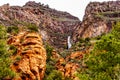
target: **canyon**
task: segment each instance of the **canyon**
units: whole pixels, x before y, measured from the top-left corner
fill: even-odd
[[[18,78],[13,78],[13,80],[42,80],[46,79],[47,80],[46,76],[50,74],[49,70],[47,73],[47,70],[51,67],[50,69],[54,69],[53,71],[57,70],[58,71],[65,77],[70,78],[74,80],[79,80],[79,79],[75,74],[80,70],[78,69],[83,67],[86,68],[85,64],[80,61],[83,59],[84,54],[89,54],[92,49],[93,49],[94,43],[95,42],[88,43],[85,41],[89,41],[89,38],[94,38],[101,35],[108,33],[112,30],[112,25],[119,21],[120,13],[120,1],[116,1],[102,2],[103,3],[97,2],[93,2],[89,3],[87,7],[86,6],[85,14],[83,18],[83,21],[81,21],[77,18],[66,12],[58,11],[54,9],[49,8],[49,7],[50,6],[39,3],[37,3],[33,1],[29,1],[23,6],[22,7],[18,6],[11,6],[7,4],[0,6],[0,24],[6,26],[8,34],[8,39],[7,43],[10,45],[14,46],[16,48],[16,52],[10,57],[14,61],[13,62],[10,67],[10,68],[18,74]],[[84,42],[88,44],[86,46],[83,42],[81,47],[80,47],[76,44],[82,39],[84,39]],[[81,48],[83,49],[78,49],[76,48]],[[65,80],[66,78],[62,79]]]

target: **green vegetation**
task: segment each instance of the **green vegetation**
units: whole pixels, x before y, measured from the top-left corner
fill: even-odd
[[[89,68],[84,69],[83,67],[78,75],[78,77],[82,80],[119,80],[120,78],[120,35],[119,37],[120,33],[120,22],[117,22],[117,24],[113,26],[114,28],[111,33],[108,34],[101,37],[101,39],[96,43],[93,51],[88,55],[87,54],[85,58],[84,56],[84,62],[87,64],[85,65]]]
[[[17,48],[13,45],[9,45],[9,52],[11,52],[14,56],[17,52]]]
[[[47,59],[46,63],[47,61],[45,75],[44,80],[71,80],[73,79],[62,76],[62,73],[60,71],[56,70],[56,69],[55,65],[58,59],[52,58],[52,53],[54,48],[48,44],[46,44],[47,58]],[[66,63],[63,63],[64,66]],[[63,55],[67,55],[69,54],[65,54]],[[61,55],[62,57],[64,56],[62,55]]]
[[[17,55],[19,56],[16,56],[16,59],[14,60],[19,61],[21,60],[21,56]]]
[[[8,27],[9,30],[8,31],[11,32],[11,31],[20,32],[18,31],[22,29],[23,30],[28,30],[34,32],[38,32],[39,28],[36,24],[27,22],[14,20],[14,23],[12,24],[13,26],[12,27]],[[19,26],[17,25],[23,25],[19,27],[15,27],[17,26]],[[9,28],[10,28],[11,29],[9,29]]]
[[[64,50],[58,53],[60,54],[63,58],[65,58],[70,55],[72,51],[68,50]]]
[[[95,17],[100,18],[105,20],[109,20],[107,21],[111,20],[116,21],[120,21],[119,15],[120,13],[120,11],[114,11],[116,12],[110,11],[106,11],[108,12],[100,12],[96,14],[95,13]],[[115,17],[115,15],[116,15],[116,16]]]
[[[73,22],[77,22],[78,20],[71,19],[62,17],[57,17],[55,16],[51,18],[55,19],[53,20],[60,21],[66,21]]]
[[[106,11],[108,12],[99,12],[100,15],[105,15],[109,14],[110,15],[115,14],[119,14],[120,12],[120,11],[114,11],[116,12],[110,11]]]
[[[115,28],[108,34],[104,34],[93,39],[94,44],[95,43],[94,49],[93,49],[89,55],[88,54],[84,56],[84,59],[79,60],[71,59],[70,62],[76,62],[82,65],[83,61],[85,65],[86,64],[85,68],[82,66],[81,67],[79,71],[80,71],[77,75],[80,79],[81,80],[120,80],[120,22],[116,22],[118,23],[112,27]],[[11,26],[7,27],[7,31],[4,26],[0,25],[0,79],[13,79],[11,78],[15,77],[15,73],[10,69],[10,65],[12,62],[10,58],[11,55],[16,55],[17,51],[17,49],[16,47],[12,45],[8,46],[7,43],[7,33],[13,34],[17,34],[19,31],[19,27]],[[70,78],[66,78],[62,76],[61,72],[57,71],[55,65],[58,59],[53,59],[52,57],[52,53],[54,48],[47,44],[46,45],[47,57],[47,61],[45,75],[44,80],[71,80]],[[60,52],[59,54],[64,58],[69,55],[73,51],[80,51],[85,50],[91,46],[91,42],[92,40],[89,38],[82,39],[82,37],[76,44],[75,43],[71,49],[71,51],[69,50],[65,50]],[[30,23],[20,22],[16,22],[16,24],[22,24],[24,29],[27,30],[31,31],[38,32],[39,28],[39,27],[34,24]],[[61,41],[69,35],[67,34],[55,33],[50,30],[51,29],[46,29],[51,33],[52,36],[59,36],[59,37],[55,39],[60,39]],[[96,16],[99,17],[111,20],[120,20],[120,19],[114,18],[110,18],[105,16],[105,15],[110,14],[110,15],[114,13],[112,12],[108,12],[104,13],[101,13]],[[16,56],[14,63],[19,61],[21,60],[21,56],[17,55],[19,56]],[[68,19],[62,18],[54,18],[61,21],[64,21]],[[53,43],[59,43],[58,40],[54,40],[57,41]],[[23,50],[25,51],[29,49],[27,48]],[[64,66],[67,63],[63,63]],[[63,47],[66,49],[66,46]],[[23,42],[22,38],[21,41],[22,42]],[[73,20],[68,20],[70,21],[72,21]],[[116,13],[117,15],[117,12]]]
[[[47,62],[51,60],[52,52],[54,48],[51,46],[47,44],[46,44],[45,48],[46,46],[47,58]]]
[[[60,72],[56,70],[55,66],[56,62],[56,60],[51,58],[53,49],[53,47],[47,44],[46,45],[47,57],[47,61],[45,75],[44,80],[62,80],[62,78],[63,78],[61,73]]]
[[[72,49],[76,51],[84,50],[90,46],[91,46],[90,39],[91,38],[86,38],[84,39],[80,38],[78,42],[72,46]]]
[[[21,22],[16,21],[16,24],[20,24],[24,26],[24,29],[34,32],[38,32],[39,28],[36,24],[33,23]]]
[[[38,26],[34,25],[36,24],[28,23],[30,24],[26,24],[28,30],[36,32],[38,32]]]
[[[7,33],[17,34],[19,32],[19,28],[15,26],[9,26],[7,29]]]
[[[64,80],[62,78],[62,74],[58,71],[56,70],[52,70],[46,78],[43,79],[46,80]]]
[[[15,75],[14,71],[13,73],[12,70],[10,68],[11,61],[9,57],[12,55],[12,54],[8,52],[9,47],[6,42],[7,42],[7,34],[6,30],[4,26],[0,25],[0,79],[9,78],[13,78]]]

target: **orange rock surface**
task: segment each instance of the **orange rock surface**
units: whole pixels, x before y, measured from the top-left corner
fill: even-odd
[[[15,46],[16,48],[17,46],[17,53],[13,55],[12,60],[13,58],[14,62],[12,66],[11,64],[11,68],[15,71],[17,72],[15,73],[19,73],[18,76],[19,77],[14,79],[17,80],[41,80],[43,79],[46,67],[46,51],[43,46],[43,43],[41,37],[38,33],[21,32],[20,34],[19,32],[19,34],[15,36],[10,38],[8,41],[8,43]]]
[[[71,52],[71,54],[65,58],[61,58],[63,57],[59,58],[59,59],[56,64],[55,67],[56,65],[57,70],[61,71],[62,75],[65,77],[69,77],[74,80],[79,80],[79,79],[76,75],[76,74],[78,70],[81,66],[85,67],[85,64],[81,63],[81,64],[75,61],[78,61],[82,59],[84,54],[85,54],[89,53],[88,49],[87,51],[79,51]]]

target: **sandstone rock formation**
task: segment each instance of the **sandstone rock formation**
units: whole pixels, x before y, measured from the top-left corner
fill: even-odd
[[[61,72],[64,77],[68,77],[74,80],[79,80],[79,79],[76,75],[77,71],[78,73],[79,68],[86,67],[86,66],[83,62],[82,64],[82,59],[85,54],[88,54],[90,49],[89,49],[85,51],[76,51],[70,52],[70,55],[69,55],[64,58],[61,56],[59,56],[59,59],[57,56],[58,59],[57,63],[55,65],[58,71],[59,70]],[[55,54],[57,55],[57,53]]]
[[[18,76],[19,77],[14,79],[17,80],[41,80],[43,79],[46,67],[46,50],[44,48],[43,43],[41,37],[38,33],[22,32],[19,33],[19,34],[15,36],[10,38],[8,41],[8,43],[15,46],[16,48],[17,46],[17,53],[15,53],[12,57],[13,61],[14,61],[12,65],[11,66],[12,69],[17,73],[19,73]]]

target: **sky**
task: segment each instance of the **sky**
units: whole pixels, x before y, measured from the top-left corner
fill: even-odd
[[[69,13],[77,17],[78,17],[81,21],[84,15],[85,9],[88,3],[91,2],[95,1],[99,2],[108,1],[117,1],[115,0],[0,0],[0,5],[2,5],[8,3],[11,5],[16,5],[23,6],[26,2],[31,1],[40,2],[46,5],[47,3],[51,9],[52,8],[53,8],[60,11],[64,11]]]

